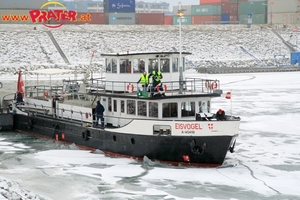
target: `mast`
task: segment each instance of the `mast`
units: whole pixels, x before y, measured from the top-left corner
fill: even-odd
[[[179,2],[178,5],[178,10],[177,14],[179,21],[179,51],[180,55],[179,62],[179,94],[182,94],[183,92],[183,71],[182,54],[182,38],[181,31],[182,33],[181,28],[182,20],[184,17],[184,15],[183,10],[181,6],[181,2]]]

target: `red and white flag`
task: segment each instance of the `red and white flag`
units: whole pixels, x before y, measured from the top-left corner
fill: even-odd
[[[24,98],[24,82],[22,77],[22,73],[20,69],[19,71],[18,78],[17,86],[17,90],[21,93],[23,98]]]
[[[227,99],[231,99],[231,92],[227,92],[225,98]]]

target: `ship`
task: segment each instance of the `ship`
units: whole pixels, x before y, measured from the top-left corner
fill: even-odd
[[[91,73],[88,69],[82,79],[75,78],[71,80],[70,75],[77,73],[73,70],[57,69],[43,69],[25,72],[38,76],[49,76],[49,84],[39,84],[39,77],[35,83],[24,84],[23,74],[19,72],[18,89],[23,95],[21,102],[13,101],[11,109],[13,116],[13,127],[16,131],[68,144],[74,144],[81,148],[93,150],[100,150],[109,156],[124,157],[142,160],[146,157],[153,161],[178,166],[215,167],[222,166],[228,152],[233,153],[239,133],[240,117],[225,114],[224,119],[219,120],[212,108],[212,99],[221,98],[223,93],[220,87],[220,81],[215,79],[207,79],[186,77],[185,57],[192,54],[188,52],[128,52],[102,53],[101,55],[104,60],[104,71],[103,76],[93,78],[87,75]],[[161,75],[159,84],[153,82],[154,74],[148,81],[148,85],[143,88],[138,81],[142,73],[152,74],[155,69],[160,71]],[[104,126],[100,126],[96,121],[96,106],[98,100],[104,106]],[[52,78],[65,73],[68,78],[54,81]]]

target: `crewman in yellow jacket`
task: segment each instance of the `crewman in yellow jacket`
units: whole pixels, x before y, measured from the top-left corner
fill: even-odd
[[[141,83],[143,90],[143,92],[147,92],[147,90],[149,82],[149,76],[146,71],[144,71],[137,83]]]

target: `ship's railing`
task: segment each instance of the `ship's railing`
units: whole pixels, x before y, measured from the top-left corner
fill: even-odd
[[[25,86],[25,97],[40,97],[40,99],[47,99],[49,96],[50,98],[54,95],[61,94],[63,90],[63,86],[58,86],[40,85],[36,85],[32,86]]]
[[[102,78],[100,79],[93,79],[93,86],[92,90],[96,92],[104,91],[114,93],[128,93],[142,91],[142,85],[135,82],[125,81],[115,81],[105,80]],[[191,78],[186,78],[183,82],[182,94],[187,94],[200,93],[198,92],[205,93],[213,93],[217,90],[220,90],[220,80],[211,79]],[[163,81],[162,84],[166,86],[164,88],[168,94],[177,94],[180,89],[181,81]],[[148,87],[148,92],[155,92],[155,88],[151,82]]]

